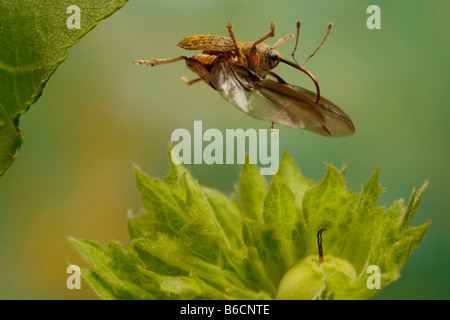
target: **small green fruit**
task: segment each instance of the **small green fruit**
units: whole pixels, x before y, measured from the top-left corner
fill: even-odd
[[[299,261],[287,271],[280,281],[275,299],[284,300],[307,300],[316,299],[320,296],[321,292],[325,285],[325,279],[337,272],[341,272],[347,276],[353,281],[357,278],[357,275],[353,265],[344,259],[328,255],[323,256],[323,262],[319,262],[319,256],[315,255],[311,255]]]

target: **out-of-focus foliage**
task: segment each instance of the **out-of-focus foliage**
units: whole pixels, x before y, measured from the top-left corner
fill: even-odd
[[[71,1],[46,0],[40,1],[0,0],[0,19],[1,23],[0,32],[0,170],[0,177],[12,163],[16,157],[23,140],[23,134],[19,126],[19,117],[28,110],[31,104],[35,103],[40,96],[47,81],[59,65],[67,56],[67,49],[77,43],[81,37],[96,26],[99,22],[112,14],[125,4],[127,0],[101,1],[97,0],[81,1]],[[77,14],[69,8],[75,5],[79,10],[79,27],[69,29],[67,20],[71,23],[71,14]]]

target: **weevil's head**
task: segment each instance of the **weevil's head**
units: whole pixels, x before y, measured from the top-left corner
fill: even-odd
[[[278,64],[280,62],[281,56],[276,50],[270,47],[265,53],[265,56],[268,64],[270,68],[271,69],[275,68]]]

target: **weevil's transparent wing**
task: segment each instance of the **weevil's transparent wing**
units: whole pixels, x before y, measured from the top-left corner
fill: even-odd
[[[301,88],[262,78],[247,68],[234,65],[224,59],[218,62],[211,71],[211,82],[224,98],[244,112],[255,118],[291,127],[303,128],[327,136],[343,136],[352,134],[354,130],[353,124],[348,116],[336,106],[324,98],[320,98],[319,105],[315,104],[315,93]]]
[[[244,112],[258,119],[276,123],[287,126],[300,128],[319,127],[323,124],[324,118],[321,113],[308,98],[298,97],[295,91],[284,85],[278,84],[282,87],[277,88],[270,86],[269,81],[277,86],[277,82],[263,79],[249,69],[231,64],[225,60],[221,60],[211,70],[211,81],[214,86],[224,98]],[[288,92],[282,92],[283,89]]]
[[[309,128],[308,130],[318,133],[322,135],[327,135],[335,137],[340,137],[353,135],[355,132],[355,127],[350,117],[341,109],[332,102],[326,99],[327,98],[320,97],[319,104],[315,106],[321,110],[321,111],[325,118],[325,122],[322,127],[314,128]],[[290,86],[300,94],[308,97],[311,101],[315,101],[316,97],[316,93],[310,91],[300,87]]]

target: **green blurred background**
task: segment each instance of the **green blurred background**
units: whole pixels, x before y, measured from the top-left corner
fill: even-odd
[[[303,130],[280,127],[280,150],[288,150],[305,175],[317,181],[324,175],[327,161],[339,167],[349,160],[348,187],[358,193],[379,162],[381,169],[380,181],[385,190],[378,204],[388,206],[399,197],[408,198],[413,188],[428,179],[430,183],[412,225],[416,226],[430,219],[432,223],[423,242],[414,252],[401,273],[401,278],[383,290],[376,299],[450,299],[449,174],[449,120],[450,116],[448,15],[450,4],[447,0],[437,1],[284,1],[202,1],[157,1],[131,0],[128,4],[81,39],[80,43],[69,49],[69,56],[48,82],[40,99],[21,119],[25,140],[17,159],[0,181],[0,299],[93,299],[97,298],[83,281],[81,290],[66,289],[67,263],[87,266],[64,236],[91,238],[106,244],[111,238],[127,244],[127,212],[139,212],[141,207],[134,180],[133,161],[151,176],[164,177],[168,172],[167,148],[173,129],[186,128],[192,132],[194,120],[203,120],[203,128],[268,128],[268,124],[251,118],[237,110],[204,84],[187,87],[180,81],[180,76],[195,77],[181,62],[152,69],[133,65],[133,59],[167,58],[189,53],[174,45],[185,36],[200,34],[227,35],[226,24],[232,22],[239,41],[254,41],[267,32],[271,21],[277,22],[276,38],[294,32],[297,19],[303,22],[297,60],[301,63],[323,39],[329,21],[335,22],[331,34],[323,48],[306,65],[320,82],[322,94],[343,108],[354,120],[356,133],[354,137],[330,139]],[[190,165],[190,170],[202,184],[231,194],[239,175],[240,165]],[[291,83],[313,89],[309,79],[292,68],[282,65],[275,71]],[[366,7],[377,3],[381,8],[381,30],[368,30]],[[278,50],[286,57],[290,57],[294,44],[292,40]]]

